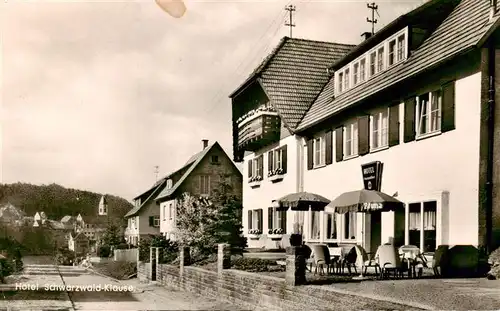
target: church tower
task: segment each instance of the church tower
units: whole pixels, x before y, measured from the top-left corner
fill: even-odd
[[[100,200],[99,205],[99,210],[98,215],[101,216],[106,216],[108,213],[108,208],[107,201],[105,195],[103,195]]]

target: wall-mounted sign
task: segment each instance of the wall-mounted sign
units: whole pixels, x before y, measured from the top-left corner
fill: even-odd
[[[365,190],[373,190],[380,191],[381,189],[382,174],[383,168],[383,164],[379,161],[372,162],[362,165],[362,171],[364,186]]]

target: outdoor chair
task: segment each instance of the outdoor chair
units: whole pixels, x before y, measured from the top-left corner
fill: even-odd
[[[342,271],[345,266],[348,270],[349,275],[351,275],[351,268],[353,268],[355,273],[357,274],[356,264],[357,260],[357,253],[355,247],[349,247],[348,250],[341,263],[341,265]]]
[[[366,274],[368,267],[373,267],[375,268],[375,272],[378,276],[378,272],[380,268],[378,264],[374,258],[372,258],[371,253],[366,252],[366,251],[362,246],[356,245],[354,248],[356,252],[357,256],[356,265],[360,267],[364,274]]]
[[[321,274],[324,274],[324,266],[326,266],[328,274],[330,270],[330,264],[331,264],[329,251],[327,246],[325,245],[311,245],[312,250],[313,254],[313,260],[315,267],[314,273],[315,275],[318,271],[318,267],[320,267]]]
[[[309,270],[311,273],[312,271],[312,266],[314,262],[314,256],[312,252],[311,245],[305,244],[303,244],[304,252],[304,256],[306,260],[306,266],[306,270]],[[309,269],[307,269],[308,265],[309,267]]]
[[[446,268],[448,262],[447,254],[449,250],[449,246],[445,245],[440,245],[436,250],[433,257],[432,264],[433,271],[435,276],[437,277],[441,276],[443,272],[443,268]]]
[[[393,245],[382,245],[378,247],[376,255],[376,259],[381,270],[380,277],[383,279],[389,275],[389,271],[394,271],[394,276],[397,277],[402,275],[404,268],[400,258],[399,253]]]
[[[417,246],[413,245],[404,245],[399,248],[399,253],[403,256],[403,260],[407,262],[408,270],[409,277],[417,276],[416,269],[417,265],[422,265],[418,272],[418,277],[422,277],[422,268],[427,266],[427,260],[424,255]]]

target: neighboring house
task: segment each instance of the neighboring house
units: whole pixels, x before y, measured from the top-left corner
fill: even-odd
[[[287,247],[288,235],[292,229],[291,219],[287,220],[287,213],[272,208],[271,201],[289,193],[297,192],[300,188],[299,180],[301,172],[298,166],[300,155],[301,138],[292,134],[300,121],[330,78],[327,68],[355,47],[351,45],[290,38],[284,37],[275,49],[241,86],[231,94],[233,111],[233,144],[235,161],[239,162],[243,161],[243,207],[243,223],[245,236],[250,237],[248,241],[249,247],[275,247],[277,243],[268,237],[269,230],[283,230],[282,246]]]
[[[60,223],[67,229],[75,229],[77,224],[76,218],[72,216],[68,215],[64,215],[66,216],[62,217]]]
[[[134,198],[134,202],[135,206],[124,216],[127,220],[127,226],[124,233],[125,239],[129,244],[138,245],[141,238],[151,235],[160,235],[160,210],[154,199],[167,185],[167,180],[164,178],[155,183],[151,188]]]
[[[230,184],[234,195],[241,199],[242,195],[242,177],[241,173],[227,154],[217,142],[209,146],[207,140],[203,140],[203,146],[202,150],[191,157],[183,167],[163,178],[166,183],[166,187],[156,196],[155,200],[160,206],[160,233],[169,239],[175,240],[175,218],[177,206],[177,201],[183,193],[189,193],[196,196],[208,198],[211,194],[213,189],[218,186],[221,178],[225,178],[226,182]]]
[[[74,234],[70,234],[70,236],[68,242],[68,248],[73,251],[77,254],[79,255],[83,255],[87,253],[90,249],[90,242],[88,238],[82,233],[78,233]]]
[[[245,176],[261,175],[260,187],[253,179],[244,180],[244,223],[247,229],[256,227],[267,229],[270,202],[285,192],[302,191],[313,192],[332,199],[345,192],[363,188],[362,165],[378,161],[384,164],[380,190],[406,203],[405,209],[392,212],[366,214],[360,213],[335,214],[324,212],[287,212],[286,229],[298,223],[307,242],[359,244],[372,251],[380,244],[392,241],[395,245],[414,244],[426,251],[434,251],[438,245],[471,244],[493,249],[500,243],[500,173],[500,140],[493,135],[500,133],[500,119],[492,116],[500,114],[499,93],[496,89],[500,75],[500,58],[499,13],[494,0],[433,0],[400,17],[363,42],[328,69],[332,76],[319,95],[302,115],[289,113],[298,106],[291,100],[280,102],[268,91],[270,105],[277,110],[279,120],[288,126],[290,133],[265,141],[266,135],[257,137],[253,144],[246,144],[244,126],[235,123],[244,113],[256,108],[255,104],[263,95],[240,92],[233,94],[233,132],[235,136],[235,160],[245,162]],[[288,145],[288,170],[281,183],[272,183],[264,170],[269,164],[269,151]],[[262,246],[265,236],[261,235],[258,240],[250,240],[249,245]],[[265,70],[257,87],[265,88]],[[305,90],[304,86],[295,83],[296,90]],[[306,66],[303,70],[307,72],[317,66]],[[284,182],[290,183],[286,190],[282,189]],[[244,150],[252,153],[243,157]]]

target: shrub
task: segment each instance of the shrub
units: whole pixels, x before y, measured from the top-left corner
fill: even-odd
[[[118,244],[115,248],[116,249],[128,249],[130,248],[129,245],[125,243],[120,243],[122,244]]]
[[[489,257],[488,261],[491,266],[491,268],[487,276],[490,279],[500,279],[500,248],[498,248],[489,255]]]
[[[12,265],[10,260],[6,258],[0,258],[0,281],[1,283],[5,283],[4,277],[11,275],[14,271],[14,269]]]
[[[234,260],[233,260],[231,264],[234,269],[251,272],[266,272],[275,271],[278,269],[270,269],[277,266],[276,261],[264,259],[255,258],[240,257]],[[279,266],[278,270],[284,271],[284,267]]]
[[[105,275],[119,280],[123,280],[127,279],[132,275],[137,273],[137,262],[113,261],[109,262],[94,264],[94,268],[99,272]]]
[[[56,254],[56,262],[60,265],[73,265],[76,259],[76,253],[72,251],[67,248],[59,248]]]
[[[97,256],[102,258],[106,258],[110,257],[111,251],[111,250],[110,246],[106,245],[101,245],[97,250]]]

